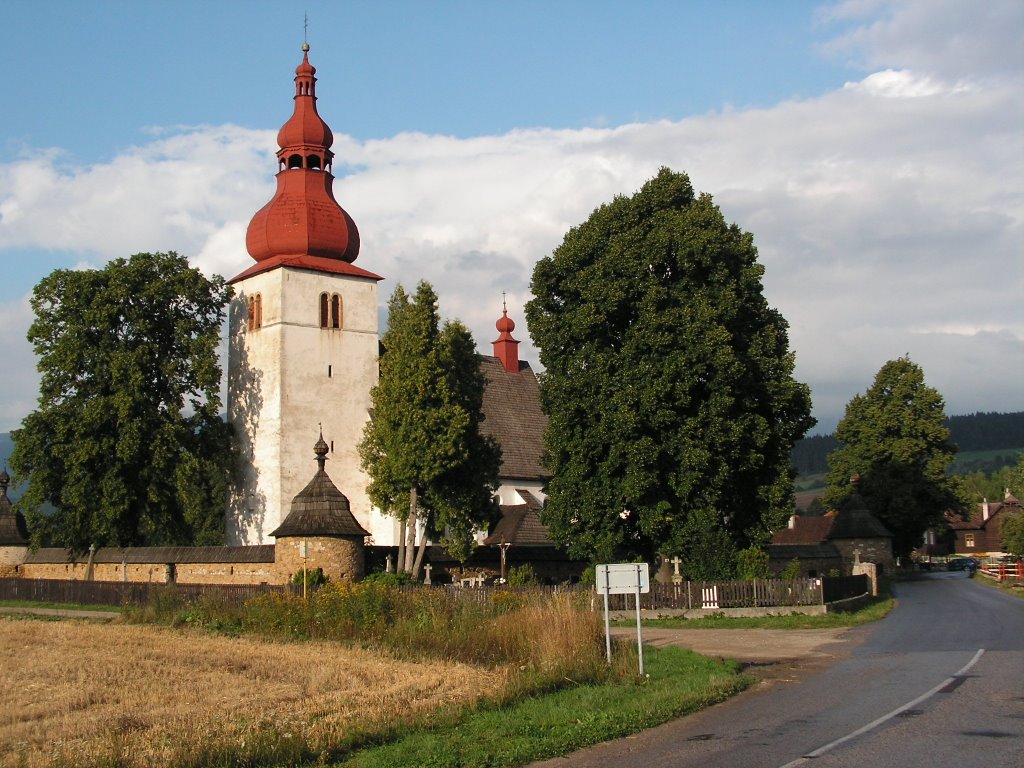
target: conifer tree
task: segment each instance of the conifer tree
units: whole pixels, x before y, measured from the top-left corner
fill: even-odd
[[[486,526],[492,513],[491,493],[496,485],[500,455],[495,444],[481,435],[483,383],[470,335],[461,323],[449,323],[440,329],[436,295],[429,283],[419,282],[415,296],[410,298],[399,285],[390,299],[388,328],[383,336],[379,383],[371,391],[373,415],[367,426],[359,449],[363,465],[370,476],[369,497],[380,509],[404,522],[408,535],[399,567],[417,578],[427,538],[438,538],[446,534],[455,554],[468,557],[474,529]],[[415,557],[413,546],[418,529],[423,531]]]

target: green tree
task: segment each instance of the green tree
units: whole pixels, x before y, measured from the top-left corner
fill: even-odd
[[[853,491],[849,479],[855,474],[860,474],[860,493],[869,509],[893,534],[894,553],[899,556],[908,556],[930,526],[942,526],[945,512],[965,513],[968,506],[961,480],[946,473],[957,450],[944,423],[944,402],[939,392],[925,384],[924,371],[907,356],[884,363],[866,394],[855,396],[849,403],[835,433],[841,446],[829,456],[828,486],[825,497],[826,505],[834,509]]]
[[[1024,558],[1024,512],[1017,511],[1003,516],[1000,525],[1000,530],[1003,550],[1020,559]]]
[[[47,541],[81,553],[90,546],[222,544],[226,484],[235,463],[230,427],[221,419],[219,348],[220,329],[231,290],[219,276],[208,280],[182,256],[172,253],[138,254],[94,270],[56,270],[34,287],[31,304],[36,316],[27,334],[36,351],[41,379],[38,407],[12,435],[15,446],[10,465],[26,489],[18,505],[26,513],[35,546]],[[42,512],[45,501],[53,505],[53,512]]]
[[[791,378],[794,364],[784,318],[767,304],[762,291],[762,270],[751,235],[727,223],[709,195],[695,196],[687,176],[663,169],[633,197],[619,197],[597,209],[586,222],[570,230],[561,245],[535,267],[526,315],[546,371],[541,380],[542,404],[550,419],[546,439],[546,463],[552,474],[544,516],[552,536],[576,556],[602,559],[641,556],[651,561],[655,551],[684,558],[688,573],[732,571],[736,548],[762,543],[793,508],[790,458],[794,443],[811,427],[809,388]]]
[[[770,556],[765,550],[758,547],[750,547],[737,552],[737,563],[736,574],[740,579],[749,580],[770,578]]]
[[[366,426],[360,448],[362,464],[370,476],[369,497],[380,509],[404,522],[399,568],[418,577],[427,539],[444,537],[453,554],[465,560],[473,547],[473,531],[488,524],[494,511],[492,494],[497,482],[500,451],[494,441],[480,434],[484,382],[471,337],[463,324],[453,321],[440,330],[436,295],[429,283],[420,282],[415,296],[410,298],[399,285],[389,301],[388,329],[381,340],[385,350],[380,361],[380,380],[371,392],[374,416]],[[418,552],[414,555],[416,530],[423,529]]]

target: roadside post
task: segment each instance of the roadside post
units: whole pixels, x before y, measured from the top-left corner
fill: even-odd
[[[634,594],[635,603],[639,667],[639,675],[644,675],[640,605],[640,594],[650,592],[649,564],[645,563],[597,564],[595,571],[596,590],[603,594],[607,661],[611,666],[611,648],[609,594]]]

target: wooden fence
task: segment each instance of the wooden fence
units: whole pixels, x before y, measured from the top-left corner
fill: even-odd
[[[864,575],[843,577],[806,578],[793,580],[769,579],[746,581],[698,581],[673,584],[651,583],[649,592],[640,595],[640,608],[646,610],[677,609],[709,609],[821,605],[867,594],[870,588],[868,577]],[[523,588],[444,585],[430,588],[437,594],[442,594],[453,600],[469,600],[485,604],[503,593],[514,592],[533,594],[581,593],[595,595],[594,587],[581,585],[539,586]],[[634,597],[630,595],[611,595],[608,606],[613,610],[634,609]],[[419,585],[408,585],[399,589],[412,592],[426,588]]]
[[[269,593],[291,592],[301,594],[301,586],[285,585],[169,585],[138,582],[105,582],[73,580],[6,578],[0,580],[0,600],[15,600],[57,603],[118,606],[148,604],[155,596],[172,594],[186,602],[194,600],[205,595],[216,595],[229,604],[240,605],[251,598]]]
[[[1007,580],[1014,581],[1024,581],[1024,562],[1007,563],[1005,562],[995,562],[991,563],[984,563],[982,567],[982,572],[986,575],[1000,582]]]
[[[866,575],[846,577],[831,577],[788,580],[771,579],[747,581],[685,582],[678,585],[651,583],[650,592],[641,595],[641,609],[702,609],[715,610],[727,608],[819,605],[865,594],[869,587]],[[7,578],[0,580],[0,599],[74,604],[125,605],[144,605],[154,599],[170,596],[188,602],[205,595],[213,595],[230,604],[240,604],[259,595],[288,592],[301,595],[301,586],[263,585],[168,585],[136,583]],[[427,589],[450,600],[468,600],[485,604],[502,594],[511,591],[532,595],[551,595],[561,593],[594,594],[594,588],[580,585],[544,586],[515,589],[504,587],[475,587],[407,585],[399,588],[403,593]],[[610,609],[623,610],[634,608],[634,599],[628,595],[611,595]]]

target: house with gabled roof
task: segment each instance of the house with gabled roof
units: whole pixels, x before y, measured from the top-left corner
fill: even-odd
[[[892,548],[892,534],[868,509],[859,491],[859,475],[851,477],[853,492],[835,509],[822,516],[791,516],[787,528],[775,532],[767,548],[772,573],[782,573],[794,558],[800,561],[802,576],[824,576],[837,569],[842,576],[851,574],[856,563],[867,562],[876,564],[881,573],[892,572],[895,564]]]
[[[994,558],[1002,557],[1006,554],[1003,550],[1000,529],[1000,523],[1007,515],[1021,510],[1021,502],[1006,490],[1003,502],[990,502],[986,499],[976,506],[971,517],[967,520],[948,512],[946,518],[951,536],[948,540],[952,554]]]

